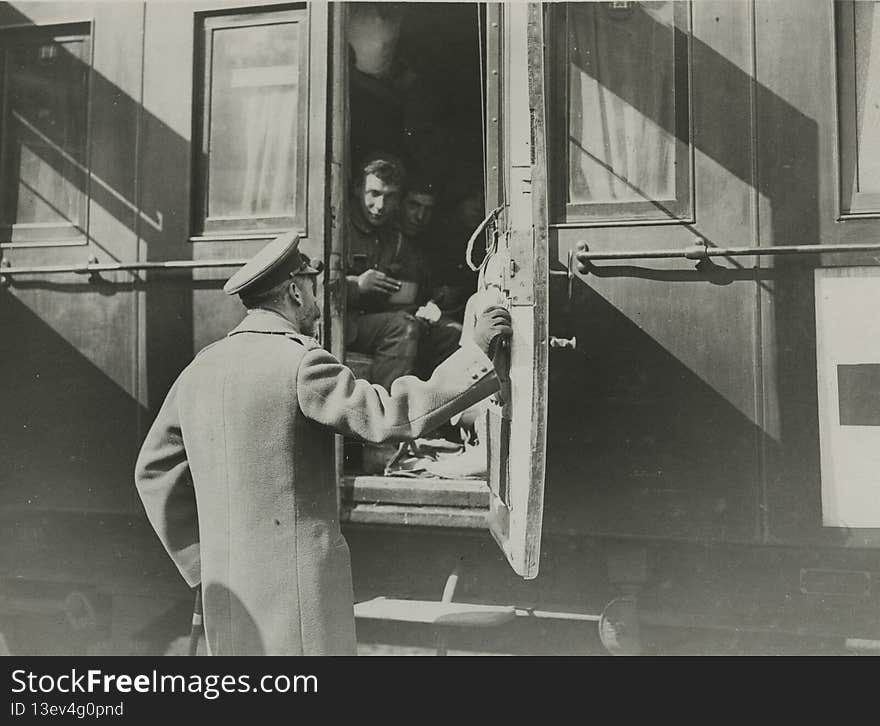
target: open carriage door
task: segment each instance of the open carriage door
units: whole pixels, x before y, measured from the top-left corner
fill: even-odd
[[[487,208],[499,208],[495,229],[488,234],[490,251],[480,277],[482,285],[498,282],[512,315],[514,334],[509,348],[501,352],[509,361],[509,376],[500,395],[492,398],[487,415],[490,500],[489,527],[514,570],[524,578],[533,579],[538,573],[542,523],[546,441],[548,336],[547,331],[547,294],[548,282],[546,169],[542,10],[540,3],[491,4],[487,10],[487,83],[486,146]]]

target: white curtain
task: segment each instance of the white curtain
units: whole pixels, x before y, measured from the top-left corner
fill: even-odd
[[[243,109],[245,140],[245,153],[240,208],[252,214],[289,214],[293,203],[293,192],[295,185],[297,94],[294,88],[273,88],[248,98]]]
[[[569,5],[569,198],[571,203],[614,203],[675,198],[675,115],[673,2],[635,3],[626,11],[614,9],[611,4],[573,3]]]
[[[211,119],[209,161],[209,216],[216,218],[287,216],[293,214],[296,195],[300,126],[307,123],[299,106],[301,71],[299,64],[301,30],[296,22],[275,25],[222,29],[214,32],[211,89]]]

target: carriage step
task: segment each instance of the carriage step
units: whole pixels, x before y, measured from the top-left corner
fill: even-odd
[[[517,616],[514,607],[450,602],[398,599],[378,597],[354,604],[355,618],[462,627],[489,627],[501,625],[511,621]]]

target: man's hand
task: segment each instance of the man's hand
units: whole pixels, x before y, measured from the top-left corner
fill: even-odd
[[[362,294],[375,294],[390,295],[398,291],[401,287],[401,282],[376,269],[368,269],[357,277],[358,290]]]
[[[509,311],[501,306],[491,306],[478,316],[476,322],[473,333],[474,341],[482,351],[491,357],[499,337],[506,338],[512,336],[511,317]]]

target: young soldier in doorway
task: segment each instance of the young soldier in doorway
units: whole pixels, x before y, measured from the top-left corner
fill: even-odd
[[[447,318],[461,322],[466,302],[476,290],[477,274],[467,266],[465,259],[468,241],[486,214],[482,184],[482,174],[479,166],[461,163],[454,170],[446,190],[445,211],[433,227],[434,239],[426,245],[424,254],[432,275],[432,297]],[[484,243],[476,245],[474,252],[476,265],[481,262],[485,252]]]
[[[406,243],[395,224],[395,214],[399,205],[405,181],[405,172],[402,164],[395,156],[380,154],[367,159],[359,169],[346,225],[347,332],[347,350],[374,356],[370,380],[388,389],[396,378],[415,372],[421,326],[412,313],[416,311],[418,288],[424,286],[425,265],[417,251]]]
[[[408,176],[407,189],[398,212],[397,224],[404,245],[417,251],[426,267],[424,290],[420,291],[419,299],[423,304],[414,314],[423,324],[419,344],[417,372],[423,378],[429,377],[433,370],[458,348],[461,332],[461,325],[443,313],[437,303],[444,291],[434,278],[434,266],[427,261],[443,251],[434,249],[443,238],[433,224],[438,195],[438,189],[433,179],[423,171],[416,170]]]
[[[398,378],[416,373],[419,341],[423,325],[413,314],[419,306],[417,299],[419,289],[425,290],[425,264],[417,251],[407,244],[396,224],[396,215],[405,183],[405,170],[399,159],[391,154],[379,153],[368,158],[358,168],[346,224],[346,275],[347,297],[346,345],[348,351],[372,356],[372,364],[363,377],[389,390]],[[362,471],[381,474],[398,449],[394,445],[366,443],[363,448]]]

